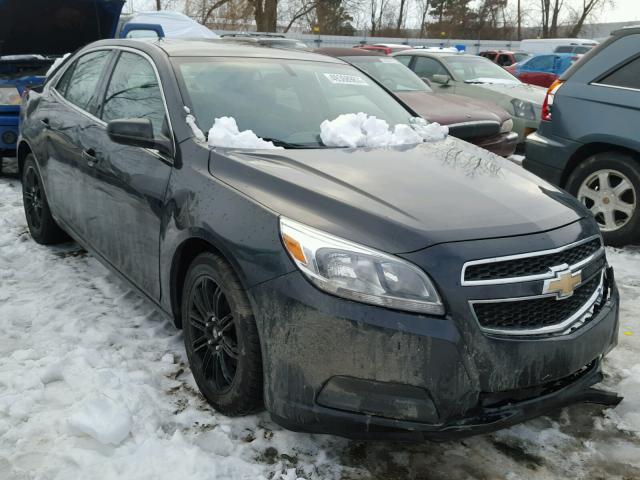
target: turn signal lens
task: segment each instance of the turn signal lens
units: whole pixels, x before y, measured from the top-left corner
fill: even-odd
[[[304,254],[303,249],[299,242],[293,238],[289,235],[283,233],[282,236],[285,247],[289,254],[296,260],[306,265],[308,262]]]

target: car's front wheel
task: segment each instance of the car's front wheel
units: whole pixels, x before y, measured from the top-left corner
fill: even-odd
[[[622,246],[637,242],[640,238],[640,209],[638,203],[638,196],[640,192],[640,164],[637,159],[630,155],[619,152],[606,152],[591,156],[579,165],[571,174],[566,185],[567,190],[578,198],[586,207],[590,209],[599,225],[606,243],[615,246]]]
[[[182,322],[187,355],[193,375],[200,390],[209,403],[218,411],[229,416],[246,415],[262,407],[263,384],[261,352],[258,332],[247,296],[233,270],[224,259],[211,253],[202,253],[192,262],[185,279],[181,305]]]
[[[48,201],[44,190],[41,176],[38,167],[32,154],[29,154],[25,160],[22,172],[22,189],[24,210],[30,234],[36,242],[45,245],[54,244],[64,242],[69,240],[67,234],[60,228],[51,214]]]

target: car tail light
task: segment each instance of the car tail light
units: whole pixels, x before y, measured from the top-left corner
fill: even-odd
[[[552,108],[554,101],[555,95],[559,89],[563,85],[563,81],[557,79],[549,88],[542,107],[541,120],[546,121],[552,121]]]

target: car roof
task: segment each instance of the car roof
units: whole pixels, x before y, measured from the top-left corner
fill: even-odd
[[[413,49],[409,51],[403,51],[397,52],[392,56],[398,56],[410,54],[411,55],[423,56],[439,58],[451,58],[470,57],[477,58],[489,61],[489,60],[477,55],[467,54],[463,54],[461,53],[457,54],[447,51],[433,51],[418,49]]]
[[[137,39],[105,40],[91,44],[91,46],[151,46],[160,50],[169,57],[239,57],[262,58],[274,58],[296,60],[303,60],[330,63],[345,63],[338,59],[302,50],[275,49],[242,41],[235,41],[231,38],[217,39],[169,39],[165,38],[149,40]]]

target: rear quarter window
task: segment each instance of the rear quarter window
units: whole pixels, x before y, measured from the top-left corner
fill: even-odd
[[[623,66],[601,78],[597,83],[610,86],[628,88],[640,90],[640,57],[635,58]]]

